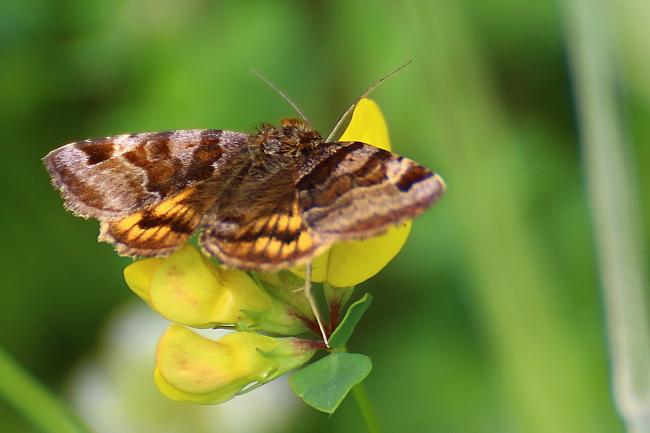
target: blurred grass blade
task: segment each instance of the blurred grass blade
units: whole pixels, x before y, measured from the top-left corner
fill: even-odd
[[[447,0],[434,2],[410,2],[414,22],[421,22],[417,40],[424,41],[420,49],[431,90],[421,107],[431,107],[430,118],[436,120],[441,155],[453,170],[441,170],[454,190],[446,198],[446,205],[453,209],[459,244],[463,251],[463,267],[468,276],[471,302],[493,354],[494,364],[501,377],[502,402],[498,406],[513,427],[495,430],[533,433],[566,432],[610,433],[615,430],[600,396],[600,378],[594,374],[599,367],[599,361],[588,348],[589,343],[573,318],[566,314],[562,293],[574,288],[553,265],[550,255],[555,253],[540,242],[540,225],[530,214],[530,203],[539,200],[524,185],[532,181],[531,166],[521,156],[532,143],[522,137],[507,107],[495,90],[493,75],[481,42],[471,27],[472,20],[463,2]],[[547,212],[541,218],[551,217],[553,212]],[[595,413],[606,414],[596,418]]]
[[[628,149],[622,130],[615,92],[616,88],[614,65],[618,59],[614,50],[614,41],[608,27],[611,17],[605,0],[571,0],[566,3],[566,24],[587,181],[591,203],[607,317],[612,378],[616,402],[630,432],[650,432],[650,352],[646,300],[644,296],[648,289],[645,268],[645,259],[641,242],[644,238],[640,221],[640,214],[632,167],[629,160]]]
[[[89,432],[59,399],[34,379],[0,347],[0,397],[12,405],[44,433],[85,433]]]

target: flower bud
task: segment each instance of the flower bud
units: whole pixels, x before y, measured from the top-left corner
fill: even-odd
[[[155,381],[160,391],[170,399],[202,404],[215,404],[228,400],[246,388],[250,388],[270,381],[285,373],[302,365],[310,359],[318,347],[316,342],[291,338],[274,338],[251,332],[233,332],[215,341],[200,336],[180,325],[171,325],[161,338],[158,344],[155,374]]]
[[[125,278],[130,288],[150,305],[156,311],[169,320],[197,328],[205,328],[223,326],[234,326],[240,329],[255,329],[287,335],[293,335],[307,331],[303,322],[290,306],[271,296],[243,271],[215,265],[192,246],[186,245],[164,259],[147,259],[136,262],[127,267],[124,272]]]

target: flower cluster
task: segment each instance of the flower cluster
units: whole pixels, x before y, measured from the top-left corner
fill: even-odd
[[[171,399],[204,404],[220,403],[306,364],[317,350],[327,348],[319,339],[296,338],[309,332],[320,335],[312,309],[301,291],[305,270],[301,267],[277,273],[250,273],[217,265],[188,244],[168,257],[144,259],[133,263],[123,271],[130,288],[154,310],[172,322],[159,341],[156,358],[155,381],[161,392]],[[323,283],[325,296],[330,308],[330,319],[327,332],[332,333],[340,321],[341,309],[351,294],[351,288],[376,274],[398,253],[410,232],[410,221],[383,235],[363,241],[354,241],[336,245],[313,261],[312,282]],[[356,107],[347,130],[340,136],[340,141],[360,141],[390,150],[386,124],[376,104],[368,99],[362,99]],[[235,331],[215,341],[193,332],[188,328],[230,328]]]

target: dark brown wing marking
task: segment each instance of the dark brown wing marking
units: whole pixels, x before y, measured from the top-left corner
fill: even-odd
[[[237,147],[247,139],[248,135],[229,131],[211,130],[178,130],[178,131],[121,135],[90,140],[69,144],[51,152],[43,160],[55,186],[61,192],[67,208],[77,215],[105,220],[124,217],[151,206],[171,196],[196,183],[214,177],[218,168],[218,162],[225,152]]]
[[[336,151],[320,161],[311,171],[300,179],[297,186],[300,206],[305,224],[315,233],[328,241],[337,241],[349,239],[361,239],[376,235],[385,231],[391,226],[418,215],[440,198],[445,190],[444,181],[436,174],[410,160],[384,150],[359,142],[330,144],[337,147]]]

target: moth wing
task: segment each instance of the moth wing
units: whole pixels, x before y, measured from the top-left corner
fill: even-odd
[[[245,141],[249,135],[234,132],[217,130],[179,130],[175,131],[130,134],[87,140],[66,145],[51,152],[42,159],[54,185],[61,192],[66,208],[78,216],[109,220],[121,218],[150,207],[171,197],[188,187],[215,176],[224,155]]]
[[[50,152],[43,160],[55,186],[60,192],[67,208],[77,215],[99,219],[101,223],[99,239],[113,244],[119,254],[132,256],[155,256],[169,253],[183,244],[199,225],[205,210],[211,206],[222,183],[218,180],[222,168],[231,153],[249,137],[245,134],[218,130],[180,130],[176,131],[121,135],[72,143]]]
[[[185,243],[199,225],[205,211],[211,204],[214,199],[213,183],[202,182],[190,186],[171,196],[144,209],[135,212],[121,218],[101,222],[99,240],[113,244],[116,250],[121,255],[134,256],[158,256],[170,253]]]
[[[294,181],[296,175],[288,166],[274,173],[258,174],[250,172],[241,176],[241,181],[224,189],[223,193],[204,217],[202,231],[199,242],[204,251],[219,258],[225,265],[246,269],[278,270],[300,263],[304,263],[323,250],[325,244],[304,223],[301,213]]]
[[[304,224],[327,243],[350,239],[362,239],[385,232],[388,228],[420,214],[442,196],[446,188],[441,177],[411,160],[385,150],[360,142],[324,143],[330,150],[322,154],[326,155],[299,179],[297,184],[298,198]]]

